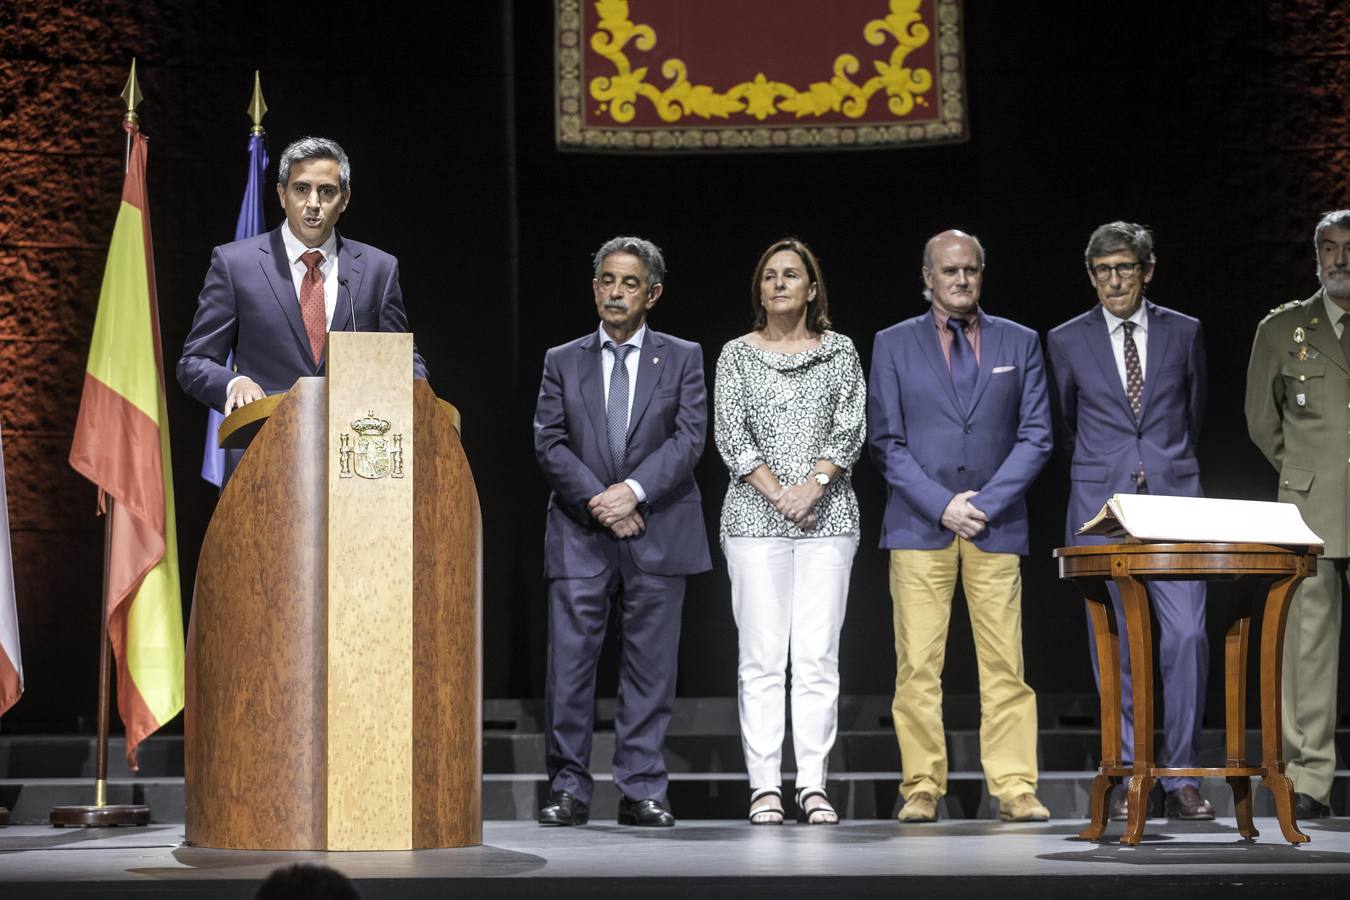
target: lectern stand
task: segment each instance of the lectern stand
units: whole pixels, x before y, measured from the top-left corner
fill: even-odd
[[[1090,790],[1090,821],[1080,838],[1095,840],[1104,834],[1107,818],[1106,798],[1111,786],[1130,776],[1128,823],[1121,842],[1135,846],[1142,838],[1146,819],[1146,802],[1155,776],[1224,777],[1232,790],[1239,833],[1249,841],[1259,836],[1252,819],[1251,776],[1260,776],[1275,798],[1278,824],[1285,839],[1294,844],[1309,841],[1294,819],[1292,784],[1286,775],[1281,744],[1281,667],[1286,616],[1296,586],[1316,571],[1316,550],[1260,544],[1213,543],[1125,543],[1056,549],[1061,577],[1075,582],[1089,603],[1100,668],[1101,764]],[[1152,579],[1257,579],[1268,584],[1262,615],[1260,647],[1260,720],[1262,759],[1258,765],[1244,758],[1247,657],[1250,615],[1238,617],[1227,630],[1224,647],[1225,683],[1225,765],[1217,767],[1166,768],[1155,765],[1154,755],[1152,626],[1146,582]],[[1121,762],[1119,640],[1129,641],[1134,717],[1133,765]],[[1124,609],[1127,635],[1116,634],[1116,620],[1105,584],[1110,577],[1119,589]]]
[[[406,334],[334,333],[329,336],[327,378],[301,378],[290,391],[235,411],[220,428],[224,446],[249,446],[221,496],[201,548],[188,639],[186,727],[186,838],[191,845],[236,849],[371,850],[468,846],[481,843],[481,527],[477,495],[457,430],[457,414],[411,374],[412,336]]]

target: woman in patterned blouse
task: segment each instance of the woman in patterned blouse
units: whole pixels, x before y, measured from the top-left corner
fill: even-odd
[[[721,542],[728,563],[738,640],[739,709],[744,752],[752,790],[750,821],[755,824],[782,823],[781,772],[786,671],[790,658],[792,673],[791,704],[797,775],[797,818],[811,824],[835,824],[839,820],[825,793],[826,763],[837,733],[838,644],[859,528],[858,504],[848,477],[864,442],[866,388],[857,352],[848,338],[830,330],[826,290],[816,258],[803,242],[788,238],[774,243],[760,258],[752,284],[753,330],[725,344],[717,365],[715,388],[715,441],[732,475],[721,517]]]

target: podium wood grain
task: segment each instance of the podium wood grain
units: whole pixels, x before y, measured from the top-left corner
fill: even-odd
[[[329,507],[327,521],[328,630],[327,847],[334,850],[411,849],[413,674],[413,506],[415,447],[411,366],[411,334],[333,333],[328,344],[327,485]],[[387,431],[377,437],[392,446],[395,435],[400,435],[405,464],[403,477],[342,477],[337,461],[341,434],[354,432],[356,422],[372,414],[387,423]]]
[[[188,643],[185,782],[186,832],[189,843],[228,848],[304,849],[325,847],[326,642],[325,599],[326,445],[313,437],[326,419],[324,379],[299,379],[256,438],[248,454],[269,464],[260,466],[247,456],[229,481],[206,532],[197,571]]]
[[[463,560],[481,560],[481,515],[473,479],[454,422],[439,406],[427,382],[415,382],[416,400],[415,445],[448,448],[448,452],[418,454],[415,461],[414,545],[415,551],[413,652],[414,670],[413,767],[417,780],[413,800],[413,843],[416,848],[478,845],[482,839],[481,786],[481,646],[481,566],[464,566]]]
[[[404,479],[336,479],[337,457],[330,442],[370,408],[348,417],[345,409],[330,410],[332,384],[324,378],[300,379],[262,424],[254,422],[252,443],[222,495],[203,544],[189,632],[187,728],[187,839],[190,844],[231,849],[364,850],[469,846],[481,843],[481,522],[478,498],[452,409],[408,373],[409,417],[384,402],[372,410],[403,434]],[[365,505],[371,487],[406,491],[403,524],[393,528],[388,514]],[[240,434],[240,424],[227,419],[221,435]],[[382,530],[402,549],[371,539]],[[343,568],[361,553],[369,565]],[[360,529],[349,522],[354,509],[360,516]]]

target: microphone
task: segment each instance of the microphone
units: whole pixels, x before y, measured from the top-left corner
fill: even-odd
[[[339,275],[338,282],[341,287],[345,288],[348,294],[349,302],[349,306],[351,314],[351,329],[354,334],[356,331],[356,323],[354,307],[354,302],[347,278]]]

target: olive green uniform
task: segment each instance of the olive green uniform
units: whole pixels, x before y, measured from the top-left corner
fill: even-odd
[[[1350,551],[1350,365],[1320,291],[1307,300],[1286,304],[1272,311],[1258,326],[1248,367],[1245,406],[1249,435],[1279,473],[1279,501],[1296,503],[1309,527],[1324,541],[1324,554],[1318,561],[1316,577],[1305,580],[1298,588],[1287,619],[1283,661],[1283,741],[1288,774],[1298,791],[1328,804],[1335,770],[1334,730],[1337,705],[1336,690],[1342,602],[1347,559]]]

